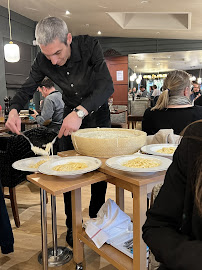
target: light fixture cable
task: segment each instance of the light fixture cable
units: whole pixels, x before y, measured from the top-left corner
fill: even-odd
[[[12,41],[12,34],[11,30],[12,30],[11,26],[11,22],[10,9],[10,0],[8,0],[8,11],[9,21],[9,25],[10,37],[10,41]]]
[[[20,60],[20,50],[18,45],[13,43],[12,38],[12,32],[11,19],[10,4],[10,0],[6,0],[8,1],[8,15],[9,29],[10,39],[9,43],[4,45],[4,52],[5,60],[12,63],[17,62]]]

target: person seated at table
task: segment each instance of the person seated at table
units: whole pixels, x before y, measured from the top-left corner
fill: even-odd
[[[44,100],[41,107],[41,114],[38,114],[37,110],[33,110],[34,112],[35,113],[31,115],[36,119],[36,122],[40,125],[46,125],[47,128],[57,132],[60,130],[62,123],[63,119],[64,103],[62,99],[62,95],[59,91],[55,89],[54,82],[46,76],[42,81],[40,86],[38,87],[38,91],[41,93],[44,98]]]
[[[142,126],[142,130],[146,132],[148,136],[149,135],[153,135],[161,129],[173,129],[175,134],[179,135],[182,130],[189,124],[197,120],[202,119],[202,107],[193,105],[190,99],[191,89],[191,85],[190,76],[187,72],[179,70],[171,71],[165,79],[164,81],[163,88],[164,90],[161,95],[160,95],[156,104],[153,108],[147,108],[143,116]]]
[[[200,84],[197,83],[197,81],[193,81],[192,84],[193,85],[192,92],[190,96],[191,101],[194,101],[198,99],[201,95]]]
[[[168,168],[163,185],[160,190],[152,206],[147,212],[147,219],[143,227],[143,238],[145,242],[151,250],[157,260],[160,264],[159,270],[201,270],[202,238],[202,165],[202,119],[189,125],[186,130],[180,144],[175,152],[171,166]]]
[[[148,92],[147,91],[143,85],[141,85],[139,91],[137,92],[137,96],[142,97],[147,97],[148,96]]]

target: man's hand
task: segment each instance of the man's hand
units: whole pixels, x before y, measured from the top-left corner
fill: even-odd
[[[74,132],[76,131],[80,128],[82,121],[82,119],[78,117],[75,111],[73,111],[64,118],[63,123],[59,132],[58,137],[59,138],[60,138],[64,135],[65,136],[71,135],[73,131]]]
[[[35,118],[36,120],[36,116],[38,115],[38,112],[37,111],[33,109],[33,113],[34,112],[31,116]]]
[[[21,129],[21,120],[18,113],[16,109],[12,109],[9,114],[8,119],[5,125],[8,129],[14,133],[18,134],[19,135],[20,135]]]
[[[200,97],[201,96],[200,92],[194,99],[194,101]]]

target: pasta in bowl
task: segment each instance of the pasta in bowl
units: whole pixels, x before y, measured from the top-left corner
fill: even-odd
[[[102,164],[100,160],[96,158],[84,156],[71,156],[69,157],[64,157],[57,160],[51,161],[49,161],[43,164],[39,167],[39,171],[44,174],[50,175],[63,176],[74,176],[79,175],[98,169],[101,165]]]
[[[44,156],[32,157],[19,160],[13,163],[12,166],[13,168],[21,171],[36,172],[38,171],[39,166],[45,163],[46,162],[55,160],[60,158],[59,156],[55,155],[53,156]]]
[[[179,144],[153,144],[149,145],[146,145],[141,148],[141,151],[144,153],[155,155],[159,156],[170,157],[172,158],[175,151],[178,145]]]
[[[143,174],[154,173],[159,171],[163,171],[167,170],[171,163],[170,159],[158,156],[152,156],[136,153],[138,154],[122,156],[114,157],[111,158],[106,161],[106,165],[111,168],[118,170],[123,171],[134,174],[138,174],[142,175]]]

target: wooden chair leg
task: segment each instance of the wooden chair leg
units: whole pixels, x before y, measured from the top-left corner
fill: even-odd
[[[20,221],[19,216],[17,203],[16,196],[16,192],[15,187],[13,188],[9,188],[9,192],[10,196],[11,206],[12,210],[15,223],[16,227],[19,228],[20,226]]]

